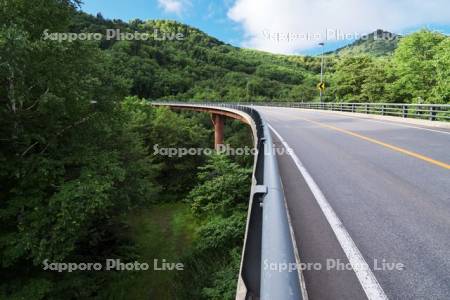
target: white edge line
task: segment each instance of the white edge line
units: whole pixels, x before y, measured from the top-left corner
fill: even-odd
[[[388,298],[359,250],[341,221],[321,191],[316,183],[293,150],[273,127],[268,123],[269,127],[279,139],[293,160],[309,187],[324,215],[331,227],[348,259],[366,295],[369,300],[388,299]]]

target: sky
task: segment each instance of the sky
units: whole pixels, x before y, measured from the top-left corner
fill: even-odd
[[[128,21],[138,18],[143,20],[152,19],[171,19],[193,26],[227,43],[237,46],[284,54],[318,54],[322,49],[318,44],[324,42],[324,51],[333,50],[378,29],[382,29],[399,34],[406,34],[422,28],[439,31],[446,34],[450,34],[450,0],[275,0],[217,0],[213,1],[199,0],[85,0],[81,10],[95,15],[100,12],[105,18]]]

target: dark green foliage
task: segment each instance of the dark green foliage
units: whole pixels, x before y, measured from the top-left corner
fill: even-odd
[[[136,96],[154,99],[166,98],[183,100],[190,99],[221,101],[235,101],[243,99],[254,100],[263,100],[284,99],[291,89],[301,83],[306,74],[313,75],[307,71],[308,65],[301,59],[292,60],[287,56],[266,54],[262,52],[239,49],[223,43],[194,28],[172,21],[145,21],[136,20],[126,24],[116,20],[112,21],[79,13],[73,19],[71,27],[75,31],[99,32],[104,34],[107,28],[118,28],[125,32],[139,31],[153,34],[155,30],[173,33],[184,33],[185,39],[181,41],[160,41],[152,39],[145,41],[101,41],[101,47],[111,54],[114,61],[114,67],[132,81],[131,93]]]
[[[45,29],[55,32],[60,32],[65,29],[69,22],[69,17],[73,15],[75,8],[82,2],[78,0],[38,0],[34,1],[18,0],[3,0],[0,4],[0,24],[5,27],[18,26],[29,34],[33,40],[40,37]]]
[[[226,264],[219,267],[217,271],[212,274],[212,283],[210,286],[203,289],[202,294],[205,299],[218,300],[230,299],[230,300],[235,298],[236,290],[236,281],[237,279],[236,274],[239,274],[239,270],[241,254],[240,248],[235,248],[229,253],[230,261]]]
[[[199,217],[205,217],[211,215],[229,216],[241,205],[245,205],[248,197],[246,194],[248,187],[242,183],[247,181],[250,173],[248,169],[244,169],[235,163],[231,163],[225,156],[218,155],[210,158],[209,164],[200,168],[200,173],[198,174],[197,181],[199,185],[190,192],[189,197],[194,214]]]
[[[230,120],[226,121],[224,131],[225,140],[225,144],[228,145],[232,149],[242,148],[253,149],[254,143],[253,138],[253,134],[249,126],[240,122],[236,120]],[[251,168],[253,167],[254,159],[253,155],[232,155],[228,157],[234,162],[238,163],[239,165]]]
[[[189,194],[188,199],[194,213],[201,225],[197,229],[197,236],[196,245],[191,255],[186,258],[188,270],[194,270],[183,275],[181,279],[182,284],[189,285],[190,289],[184,288],[184,298],[207,299],[234,299],[239,268],[241,249],[244,233],[251,172],[249,168],[243,168],[229,160],[225,155],[215,155],[210,157],[207,164],[201,168],[197,179],[198,185]],[[192,286],[192,275],[196,284]]]
[[[302,72],[296,71],[292,69],[275,65],[260,65],[257,69],[255,74],[261,77],[266,78],[284,83],[291,84],[300,84],[304,76]]]
[[[42,260],[73,262],[101,261],[106,257],[130,258],[133,254],[120,217],[134,207],[144,207],[161,200],[163,194],[187,192],[192,185],[192,174],[200,163],[199,158],[171,160],[153,156],[152,149],[154,143],[191,147],[208,143],[209,132],[195,120],[163,109],[156,110],[137,98],[124,98],[133,88],[144,92],[150,88],[145,79],[150,67],[158,67],[157,61],[141,66],[139,61],[132,66],[137,70],[126,74],[119,63],[122,55],[133,58],[131,54],[100,50],[96,42],[55,42],[39,38],[44,30],[66,32],[70,16],[75,15],[74,2],[52,0],[48,1],[2,1],[0,8],[0,182],[0,297],[11,299],[39,299],[86,298],[95,296],[105,277],[95,273],[62,274],[42,271]],[[185,80],[180,75],[172,74],[176,81]],[[162,88],[164,93],[170,92],[171,86]]]
[[[209,115],[197,113],[176,113],[166,109],[153,109],[142,98],[210,101],[310,101],[317,98],[316,86],[320,69],[320,58],[278,55],[232,47],[191,27],[172,21],[132,21],[128,23],[91,16],[76,11],[79,0],[7,0],[0,3],[0,297],[8,299],[67,299],[106,298],[97,289],[107,286],[111,277],[102,273],[82,273],[62,274],[42,271],[42,260],[73,262],[100,261],[107,257],[131,259],[135,256],[134,245],[123,219],[131,211],[147,208],[155,203],[187,199],[198,224],[193,249],[186,249],[185,258],[191,270],[180,277],[180,298],[205,299],[231,299],[234,295],[245,223],[252,156],[229,158],[218,155],[207,159],[202,156],[168,157],[154,154],[154,147],[197,148],[213,147]],[[356,56],[327,56],[325,80],[329,88],[324,95],[328,101],[414,102],[450,103],[450,44],[448,36],[427,31],[421,31],[401,39],[392,57]],[[104,32],[108,28],[151,33],[155,30],[184,33],[184,41],[91,41],[59,42],[41,39],[44,32]],[[234,122],[226,122],[226,142],[233,147],[252,146],[249,130]],[[379,50],[379,44],[360,48],[362,54]]]
[[[199,116],[195,115],[191,118],[185,118],[165,108],[160,108],[155,110],[154,118],[145,124],[149,129],[147,133],[152,153],[155,151],[155,147],[164,148],[211,148],[212,146],[209,137],[211,132],[203,127],[199,121]],[[157,180],[164,190],[164,197],[171,199],[176,198],[190,190],[194,183],[192,179],[196,173],[196,168],[204,162],[204,157],[197,155],[186,155],[181,157],[175,156],[170,157],[161,155],[154,155],[152,161],[160,166],[161,170]]]
[[[76,31],[91,31],[104,33],[107,28],[118,28],[124,31],[154,32],[154,30],[183,33],[186,39],[181,41],[159,41],[151,39],[147,41],[102,41],[101,46],[112,58],[114,71],[126,78],[131,84],[131,94],[152,99],[202,100],[215,101],[313,101],[318,99],[317,84],[319,80],[320,64],[320,57],[275,55],[258,51],[235,48],[206,35],[197,29],[172,21],[145,21],[136,20],[129,23],[90,16],[79,12],[73,19],[72,27]],[[446,103],[448,99],[446,73],[448,63],[446,57],[448,36],[424,30],[404,37],[379,30],[335,52],[339,55],[327,55],[325,59],[325,80],[328,88],[325,92],[325,101],[376,102],[413,102]]]

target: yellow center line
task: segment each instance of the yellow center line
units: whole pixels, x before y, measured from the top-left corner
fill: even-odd
[[[318,126],[327,128],[347,134],[367,141],[376,144],[383,146],[390,149],[416,158],[427,162],[441,167],[445,169],[450,169],[450,165],[446,163],[439,161],[412,151],[404,149],[403,148],[386,143],[380,141],[360,134],[344,129],[336,127],[331,125],[323,124],[323,123],[300,117],[298,118],[308,122],[318,125]]]

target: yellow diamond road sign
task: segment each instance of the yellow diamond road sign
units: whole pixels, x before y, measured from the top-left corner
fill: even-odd
[[[323,91],[324,89],[325,91],[325,83],[324,82],[320,82],[319,84],[318,82],[317,88]]]

